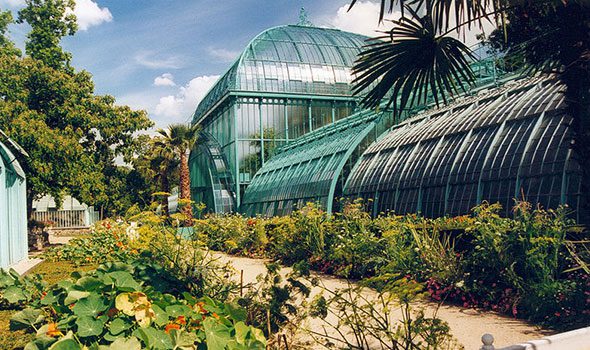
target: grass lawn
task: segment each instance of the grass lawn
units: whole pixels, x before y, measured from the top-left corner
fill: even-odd
[[[9,350],[22,348],[33,338],[33,334],[27,334],[23,331],[11,332],[9,329],[9,322],[11,317],[17,310],[0,310],[0,350]],[[44,261],[28,273],[41,274],[47,283],[51,285],[61,280],[67,279],[73,271],[90,270],[97,267],[93,265],[77,267],[68,262],[50,262]]]

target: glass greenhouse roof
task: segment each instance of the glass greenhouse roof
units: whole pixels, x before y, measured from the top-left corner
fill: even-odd
[[[352,96],[350,85],[352,78],[350,70],[367,37],[339,30],[295,25],[288,25],[268,29],[252,40],[234,64],[217,82],[198,106],[192,121],[197,122],[222,100],[229,92],[262,92],[319,95]]]

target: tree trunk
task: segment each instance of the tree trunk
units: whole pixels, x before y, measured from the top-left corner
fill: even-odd
[[[163,192],[170,193],[170,186],[168,181],[168,177],[167,170],[168,172],[168,167],[161,167],[160,173],[161,191]],[[169,212],[168,203],[168,199],[166,196],[162,196],[161,203],[162,216],[163,215],[168,216]]]
[[[184,226],[191,226],[193,217],[192,212],[192,203],[190,203],[191,198],[190,189],[190,176],[188,162],[188,158],[186,150],[181,153],[180,158],[180,199],[190,201],[182,207],[182,212],[187,218]]]

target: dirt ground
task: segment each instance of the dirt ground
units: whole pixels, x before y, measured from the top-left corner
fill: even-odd
[[[497,348],[541,338],[550,333],[526,322],[488,311],[482,311],[471,309],[467,309],[451,305],[443,305],[438,311],[438,316],[449,324],[452,333],[458,342],[463,345],[465,349],[472,350],[479,349],[482,345],[481,336],[486,333],[492,333],[495,339],[494,344]],[[257,276],[266,272],[265,260],[231,256],[220,253],[215,253],[219,261],[231,263],[237,271],[243,270],[244,284],[255,282]],[[323,287],[332,290],[347,288],[348,283],[344,280],[324,275],[315,275],[321,277]],[[425,302],[419,306],[425,307],[427,315],[432,315],[437,304]],[[322,329],[321,321],[315,319],[308,322],[304,327],[310,327],[310,329]],[[365,290],[366,298],[377,296],[373,290]],[[322,293],[322,287],[315,287],[311,295]],[[287,274],[291,269],[283,267],[282,274]],[[241,274],[237,273],[235,277],[239,280]]]

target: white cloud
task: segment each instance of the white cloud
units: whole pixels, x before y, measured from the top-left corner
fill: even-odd
[[[85,32],[90,27],[99,25],[105,22],[112,22],[113,17],[109,9],[106,7],[101,8],[95,1],[89,0],[76,0],[76,4],[74,10],[68,9],[67,12],[76,14],[77,19],[78,29]],[[0,5],[6,5],[12,8],[19,8],[25,6],[25,0],[0,0]]]
[[[371,37],[378,36],[377,30],[384,30],[388,29],[388,23],[379,23],[380,4],[375,2],[367,1],[360,1],[355,4],[355,6],[349,11],[350,4],[347,4],[339,8],[335,16],[329,19],[328,21],[330,25],[342,30],[365,35]],[[387,18],[399,18],[402,14],[395,10],[394,13],[385,17]]]
[[[237,58],[240,53],[239,51],[230,50],[222,48],[209,48],[208,52],[210,56],[211,56],[224,62],[231,62]]]
[[[25,5],[25,0],[0,0],[0,5],[8,5],[8,6],[13,8],[20,7]]]
[[[155,116],[162,118],[165,118],[167,123],[178,122],[186,122],[190,117],[196,108],[198,104],[203,98],[219,77],[218,75],[213,75],[211,76],[202,76],[194,78],[187,85],[180,87],[177,95],[171,95],[160,98],[159,102],[156,106],[154,112]]]
[[[77,18],[77,22],[79,30],[84,31],[88,30],[90,27],[99,25],[105,22],[110,22],[113,20],[113,16],[107,7],[100,8],[97,3],[91,0],[76,0],[76,5],[74,11],[73,11]]]
[[[175,86],[174,78],[172,74],[168,73],[165,73],[155,78],[153,84],[156,86]]]
[[[145,67],[153,69],[178,69],[183,66],[182,61],[180,57],[176,56],[161,57],[153,52],[149,51],[143,51],[136,54],[134,58],[135,62]]]

